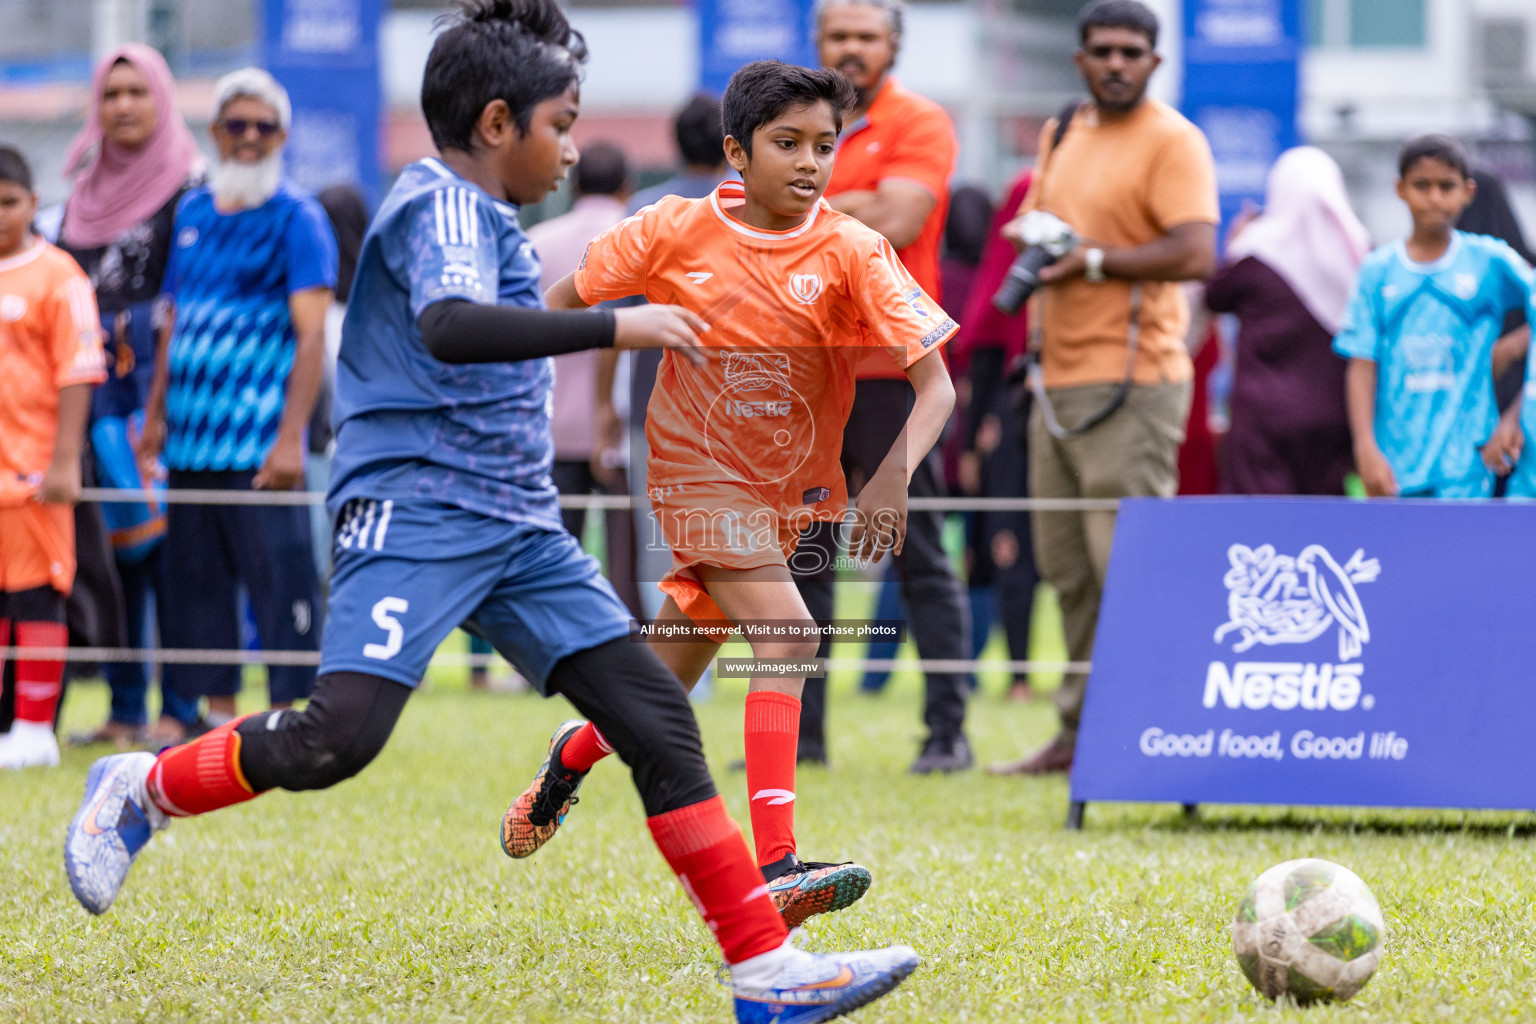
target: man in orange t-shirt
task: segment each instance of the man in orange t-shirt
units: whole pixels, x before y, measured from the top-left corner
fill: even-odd
[[[1039,167],[1021,211],[1043,210],[1068,223],[1084,241],[1041,273],[1030,321],[1039,327],[1042,385],[1029,424],[1030,495],[1040,498],[1107,498],[1174,495],[1178,485],[1177,459],[1190,407],[1192,369],[1185,338],[1190,316],[1178,282],[1209,277],[1215,266],[1215,227],[1219,218],[1214,162],[1201,131],[1168,105],[1145,96],[1147,81],[1158,65],[1156,15],[1136,0],[1093,0],[1079,15],[1080,46],[1074,58],[1093,98],[1075,109],[1063,130],[1055,119],[1042,129]],[[1034,546],[1041,574],[1058,592],[1071,661],[1089,662],[1114,528],[1114,512],[1050,511],[1032,515]],[[1085,673],[1070,673],[1056,695],[1062,730],[1046,747],[1027,757],[991,768],[998,774],[1039,774],[1070,769],[1087,680]],[[1021,245],[1022,217],[1003,229],[1006,237]]]
[[[822,200],[851,89],[841,75],[760,60],[736,73],[723,99],[725,153],[743,181],[724,183],[705,199],[665,198],[593,240],[576,272],[545,293],[550,308],[579,308],[636,294],[693,311],[707,324],[698,352],[665,354],[647,412],[647,486],[675,568],[660,583],[668,598],[650,632],[657,653],[689,688],[697,681],[734,625],[741,627],[757,659],[785,659],[782,675],[765,665],[751,680],[744,723],[749,806],[759,866],[786,923],[848,906],[868,889],[870,873],[859,865],[800,862],[793,829],[797,740],[806,663],[818,650],[818,624],[800,598],[788,565],[803,529],[813,521],[845,521],[851,554],[872,560],[903,547],[910,468],[930,451],[953,407],[953,388],[938,350],[959,328],[906,272],[887,239]],[[917,397],[899,432],[850,511],[837,445],[854,402],[855,367],[868,356],[891,362],[911,380]],[[561,771],[585,772],[611,747],[589,722],[557,750]]]
[[[89,280],[71,257],[31,232],[37,205],[29,168],[18,151],[0,147],[0,381],[0,558],[0,647],[14,643],[18,649],[67,647],[64,602],[72,587],[75,568],[73,504],[81,492],[81,450],[93,386],[106,379],[98,313]],[[53,723],[61,690],[63,659],[55,655],[33,658],[21,653],[14,661],[15,720],[0,741],[0,769],[59,763]]]
[[[846,75],[859,92],[859,102],[841,142],[827,196],[832,208],[855,217],[886,238],[926,293],[942,301],[939,257],[958,145],[950,118],[938,104],[904,89],[891,73],[902,41],[904,6],[901,0],[821,0],[816,11],[819,62]],[[971,628],[965,591],[942,545],[943,515],[925,510],[909,515],[907,546],[894,562],[918,654],[925,659],[965,660]],[[842,443],[841,459],[854,490],[871,475],[902,427],[911,398],[910,387],[889,359],[866,358],[858,368],[857,394]],[[963,730],[969,679],[962,673],[926,673],[924,718],[928,734],[911,771],[922,774],[969,768],[973,760]],[[815,618],[830,619],[833,613],[832,537],[825,526],[809,531],[803,546],[823,552],[815,571],[796,574],[802,595]],[[798,753],[806,761],[825,762],[825,680],[808,680]],[[932,452],[913,468],[910,495],[933,498],[943,493],[937,454]]]

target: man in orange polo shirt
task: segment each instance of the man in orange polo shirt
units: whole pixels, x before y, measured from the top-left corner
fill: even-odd
[[[820,0],[816,9],[817,43],[821,64],[841,71],[858,90],[859,102],[841,139],[826,197],[832,208],[855,217],[887,238],[918,286],[941,303],[939,254],[958,146],[951,120],[939,105],[904,89],[891,73],[902,39],[904,6],[901,0]],[[941,544],[943,516],[935,512],[912,512],[905,549],[895,560],[916,647],[924,659],[964,659],[971,626],[964,590]],[[845,430],[841,458],[851,495],[872,476],[905,424],[913,391],[887,354],[875,350],[859,364],[854,404]],[[963,731],[968,682],[964,673],[927,673],[924,719],[929,733],[911,770],[921,774],[970,768],[973,759]],[[796,574],[809,613],[818,620],[832,619],[836,539],[824,523],[807,530],[801,547],[826,555],[803,560],[816,571]],[[805,761],[825,761],[825,679],[808,680],[803,695],[799,756]],[[911,475],[910,496],[929,497],[942,494],[937,454],[931,451]]]

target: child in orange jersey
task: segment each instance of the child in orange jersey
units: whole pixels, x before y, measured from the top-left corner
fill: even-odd
[[[0,647],[52,649],[67,647],[64,602],[73,584],[75,561],[72,506],[81,493],[81,449],[93,386],[106,378],[96,303],[87,277],[71,257],[32,232],[37,203],[27,162],[16,150],[0,146],[0,382],[0,535]],[[60,759],[53,724],[61,689],[63,659],[55,655],[30,657],[23,653],[9,666],[4,678],[14,687],[15,720],[0,740],[0,768],[56,765]]]
[[[698,679],[733,626],[770,625],[772,634],[747,631],[755,658],[807,661],[817,654],[818,636],[788,568],[801,531],[815,519],[846,520],[852,556],[872,560],[902,547],[910,472],[935,443],[954,405],[953,387],[937,350],[958,327],[912,280],[882,236],[823,202],[844,112],[853,106],[853,91],[841,74],[765,61],[747,65],[734,76],[723,100],[726,156],[743,181],[724,183],[706,199],[665,198],[594,240],[577,271],[551,287],[545,297],[551,308],[579,308],[632,294],[689,308],[710,324],[701,341],[716,352],[702,366],[665,355],[647,413],[648,489],[675,563],[660,585],[668,597],[651,633],[657,652],[687,686]],[[793,811],[801,672],[752,678],[745,713],[746,771],[758,863],[787,923],[848,906],[868,889],[870,873],[858,865],[803,863],[796,857]],[[838,453],[854,394],[854,366],[877,346],[903,367],[917,394],[905,430],[850,510]],[[551,750],[551,771],[558,764],[573,784],[608,750],[592,724],[566,723]],[[505,826],[519,826],[515,804]]]

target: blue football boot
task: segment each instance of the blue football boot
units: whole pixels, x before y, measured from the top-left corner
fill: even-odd
[[[157,757],[144,751],[108,756],[95,761],[88,774],[83,803],[69,825],[63,856],[71,888],[78,901],[92,914],[103,914],[111,905],[126,879],[131,864],[155,831],[165,828],[169,818],[149,801],[145,793],[145,783]]]
[[[738,1024],[814,1024],[841,1016],[876,999],[897,987],[921,962],[917,954],[909,946],[899,945],[877,950],[821,954],[805,953],[790,960],[768,987],[750,989],[732,984]]]

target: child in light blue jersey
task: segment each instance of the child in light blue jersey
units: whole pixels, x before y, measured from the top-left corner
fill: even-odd
[[[1493,392],[1492,355],[1506,312],[1530,302],[1531,272],[1518,255],[1502,241],[1453,229],[1475,191],[1465,151],[1453,138],[1431,135],[1410,141],[1400,154],[1397,191],[1414,218],[1411,236],[1375,250],[1363,264],[1341,331],[1333,342],[1335,351],[1349,359],[1346,394],[1358,470],[1369,496],[1480,498],[1492,495],[1493,474],[1479,453],[1493,438],[1499,419]]]

